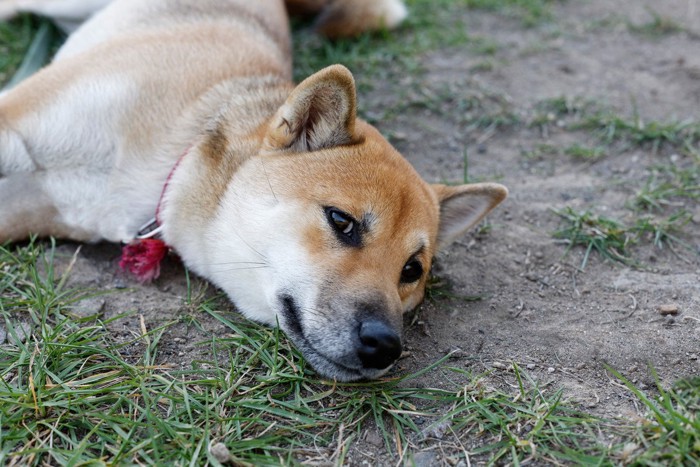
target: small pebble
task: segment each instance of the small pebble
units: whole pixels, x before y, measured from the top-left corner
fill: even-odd
[[[443,421],[436,423],[432,424],[425,429],[424,429],[422,434],[424,438],[431,438],[442,439],[450,427],[450,421]]]
[[[72,307],[73,313],[80,317],[86,317],[99,314],[103,312],[106,304],[106,300],[99,298],[88,298],[80,301]]]
[[[232,459],[230,452],[226,446],[222,443],[218,442],[210,445],[209,451],[214,458],[219,462],[223,464],[231,461]]]
[[[657,307],[657,310],[660,314],[665,316],[670,315],[676,315],[679,313],[679,309],[677,305],[673,304],[662,304]]]
[[[527,364],[526,368],[529,370],[534,370],[536,367],[536,365],[531,363],[532,364]]]
[[[692,361],[698,360],[698,355],[696,354],[692,354],[689,356],[690,360],[694,360]]]
[[[380,447],[384,445],[384,441],[382,437],[378,432],[374,431],[368,431],[365,437],[365,440],[367,443],[376,447]]]
[[[12,329],[5,330],[4,327],[2,330],[5,334],[5,338],[9,344],[17,345],[17,344],[26,342],[32,331],[29,323],[23,322],[19,322],[13,325],[12,324]]]
[[[556,371],[554,367],[549,367],[547,370],[550,374],[555,372]]]
[[[499,362],[494,362],[490,365],[494,368],[499,369],[506,369],[508,368],[506,364]]]

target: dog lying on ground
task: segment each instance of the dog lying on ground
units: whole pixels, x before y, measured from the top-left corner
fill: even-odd
[[[71,22],[96,13],[69,37],[52,64],[0,97],[0,242],[22,240],[33,234],[85,241],[134,242],[142,225],[157,213],[161,237],[182,259],[187,267],[224,290],[244,316],[269,325],[279,324],[319,374],[344,381],[380,377],[400,357],[402,314],[420,304],[433,255],[479,221],[508,194],[504,186],[489,183],[449,186],[426,183],[377,130],[357,117],[353,75],[340,64],[321,70],[296,86],[292,85],[289,21],[283,0],[0,0],[0,16],[29,10]],[[332,37],[398,23],[406,13],[399,0],[297,0],[286,2],[296,10],[320,11],[317,28]]]

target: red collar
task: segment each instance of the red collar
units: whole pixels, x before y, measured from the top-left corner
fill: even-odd
[[[144,283],[150,282],[160,276],[160,263],[170,249],[163,240],[159,238],[162,230],[161,212],[165,193],[176,170],[184,157],[190,152],[191,146],[189,146],[178,159],[169,173],[163,186],[156,210],[155,217],[141,227],[133,241],[123,247],[122,255],[119,265],[122,270],[127,270],[134,275],[139,282]]]

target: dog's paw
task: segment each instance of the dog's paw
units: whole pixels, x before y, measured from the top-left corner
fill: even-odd
[[[353,37],[365,32],[385,28],[393,28],[399,25],[407,16],[407,8],[401,0],[334,0],[321,13],[316,22],[315,27],[318,32],[332,39],[343,37]]]

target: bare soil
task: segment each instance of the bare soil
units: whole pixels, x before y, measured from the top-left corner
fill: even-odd
[[[420,58],[426,73],[379,84],[360,96],[363,112],[379,116],[388,108],[406,105],[378,126],[429,181],[462,181],[464,149],[468,154],[470,178],[500,181],[512,192],[506,203],[489,217],[490,232],[469,235],[439,256],[435,271],[455,296],[482,296],[477,302],[444,297],[426,301],[407,321],[406,346],[411,355],[401,360],[395,373],[414,371],[455,350],[449,365],[480,373],[489,371],[492,384],[507,387],[513,380],[509,362],[516,362],[544,387],[564,387],[564,398],[598,415],[635,417],[644,413],[629,392],[605,370],[605,363],[617,369],[643,389],[656,386],[648,365],[654,368],[666,387],[680,378],[700,374],[700,206],[685,206],[696,215],[684,238],[695,250],[659,250],[647,242],[632,250],[643,266],[631,268],[592,254],[584,270],[580,269],[584,251],[571,249],[551,235],[562,223],[553,210],[570,206],[625,220],[635,215],[625,204],[645,182],[651,165],[688,163],[681,154],[642,147],[585,162],[561,154],[530,158],[522,155],[540,145],[591,144],[591,133],[573,132],[552,125],[547,134],[527,124],[471,128],[456,103],[473,95],[488,103],[483,112],[504,107],[524,122],[544,99],[562,97],[589,99],[607,105],[623,116],[639,115],[643,120],[676,121],[700,118],[700,3],[693,0],[666,0],[653,2],[653,9],[685,29],[653,38],[631,30],[629,24],[644,25],[653,19],[644,2],[591,0],[557,3],[553,21],[532,28],[504,14],[464,10],[462,20],[467,32],[496,44],[494,55],[486,55],[468,46],[435,51]],[[161,360],[185,365],[199,352],[195,342],[206,339],[207,333],[226,334],[219,323],[202,314],[195,316],[204,329],[188,324],[194,312],[185,305],[187,286],[182,266],[170,259],[157,283],[143,287],[118,272],[118,245],[82,246],[71,275],[72,284],[102,290],[129,289],[86,300],[75,306],[78,314],[103,310],[106,315],[135,311],[135,316],[117,321],[115,332],[129,336],[140,328],[138,314],[142,314],[148,327],[179,320],[161,341]],[[384,448],[370,441],[353,452],[352,463],[377,463]],[[78,245],[64,244],[59,247],[59,264],[67,265]],[[436,109],[410,103],[448,93]],[[439,386],[445,383],[441,372],[428,373],[420,384]],[[657,309],[663,305],[677,306],[678,315],[663,317]],[[426,465],[443,462],[437,453],[423,459]],[[207,286],[193,278],[195,294]]]

